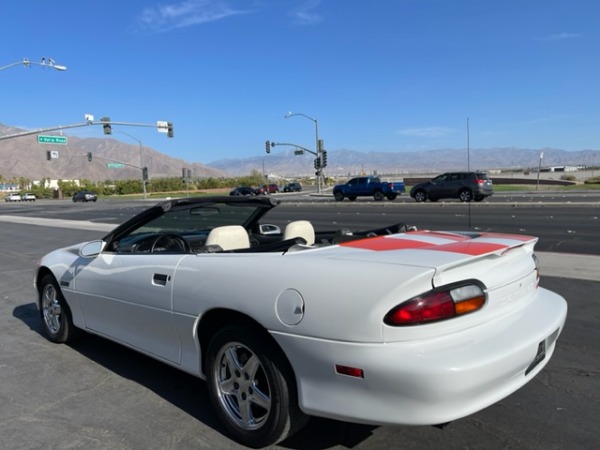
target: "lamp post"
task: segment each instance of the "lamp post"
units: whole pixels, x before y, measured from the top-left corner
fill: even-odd
[[[146,181],[144,178],[144,171],[143,152],[143,148],[142,141],[136,138],[130,134],[126,132],[118,130],[117,132],[128,136],[138,142],[139,146],[140,156],[140,168],[142,172],[141,178],[143,190],[143,193],[144,199],[147,199]]]
[[[35,65],[44,67],[48,67],[60,71],[66,71],[68,67],[56,64],[52,58],[42,58],[41,62],[37,62],[31,61],[27,58],[24,58],[23,60],[0,67],[0,71],[10,68],[15,66],[22,65],[28,68],[29,66]]]
[[[305,114],[301,113],[292,113],[291,111],[284,115],[285,119],[295,116],[301,116],[306,118],[314,122],[315,126],[315,152],[317,156],[317,160],[322,161],[322,153],[319,145],[318,124],[318,120]],[[317,185],[318,193],[320,194],[322,190],[321,188],[322,184],[322,167],[319,167],[317,177]]]

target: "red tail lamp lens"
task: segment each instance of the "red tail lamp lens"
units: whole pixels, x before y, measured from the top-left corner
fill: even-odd
[[[472,284],[455,287],[449,289],[433,291],[416,297],[405,302],[395,307],[385,316],[384,321],[387,325],[398,326],[416,325],[434,322],[444,320],[476,311],[480,309],[484,306],[486,299],[485,295],[481,287]]]

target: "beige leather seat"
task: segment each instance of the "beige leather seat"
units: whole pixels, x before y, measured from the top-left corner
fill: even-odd
[[[241,225],[231,225],[229,226],[224,226],[215,228],[210,231],[205,244],[207,246],[218,245],[223,251],[250,248],[250,243],[248,233]]]
[[[315,233],[314,228],[310,222],[305,220],[299,220],[297,221],[293,221],[286,225],[283,238],[284,240],[291,239],[298,237],[305,239],[308,245],[313,245],[315,242]]]

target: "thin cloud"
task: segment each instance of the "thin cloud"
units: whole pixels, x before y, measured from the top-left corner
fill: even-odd
[[[321,0],[309,0],[299,7],[294,11],[290,13],[295,23],[299,25],[313,25],[319,23],[323,21],[323,17],[313,11],[321,4]]]
[[[232,16],[249,12],[231,7],[227,1],[219,0],[185,0],[177,3],[163,4],[153,7],[145,9],[137,20],[139,28],[156,32],[163,32],[175,29],[187,27],[220,20]]]
[[[577,33],[573,33],[561,32],[563,33],[559,33],[545,36],[541,38],[540,39],[540,40],[547,41],[559,41],[573,39],[581,38],[583,34]]]
[[[397,133],[402,136],[414,137],[425,138],[435,138],[447,136],[453,133],[454,131],[453,129],[445,127],[423,127],[425,128],[420,128],[404,129],[398,130]]]

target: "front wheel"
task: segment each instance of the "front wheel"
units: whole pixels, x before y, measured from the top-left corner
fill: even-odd
[[[334,197],[336,201],[343,201],[344,197],[344,194],[342,192],[338,191],[336,192],[334,192]]]
[[[208,386],[210,397],[219,417],[234,438],[244,445],[256,448],[272,445],[286,438],[303,426],[307,418],[298,407],[295,381],[291,368],[276,346],[258,332],[242,326],[231,326],[218,331],[209,344],[206,361]]]
[[[39,292],[39,307],[42,323],[44,333],[49,340],[56,343],[64,343],[74,338],[76,334],[76,328],[74,327],[70,310],[55,279],[52,275],[45,275],[42,279]]]
[[[424,191],[418,190],[420,191],[415,192],[413,196],[416,202],[423,202],[425,201],[427,197]]]
[[[382,191],[375,191],[373,195],[375,201],[380,201],[384,200],[385,197]]]

